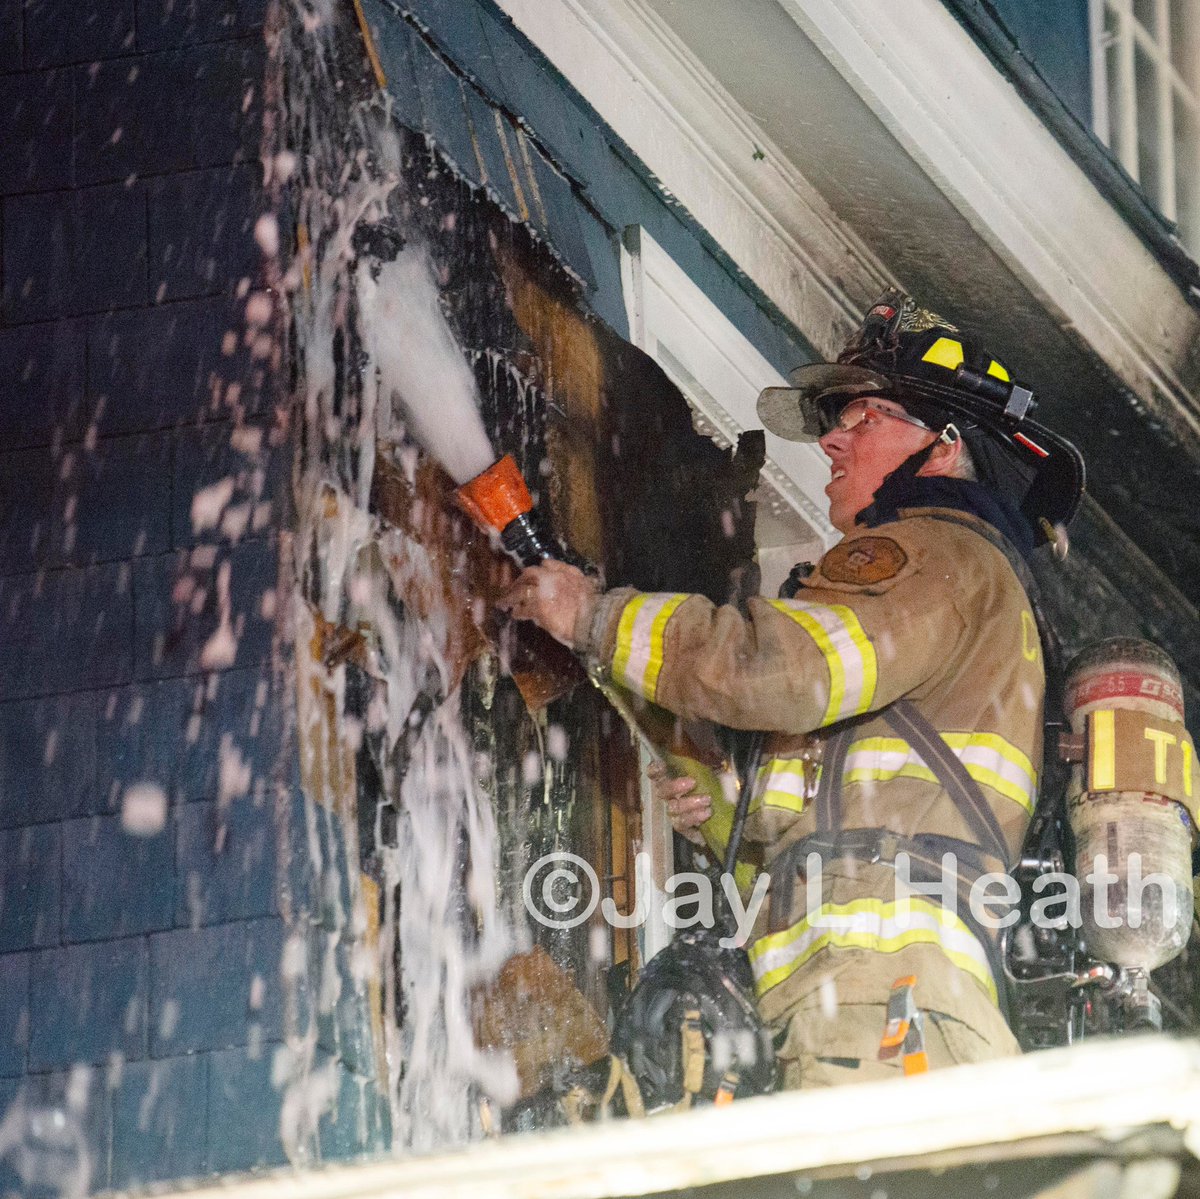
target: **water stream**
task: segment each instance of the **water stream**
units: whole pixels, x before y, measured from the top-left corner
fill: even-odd
[[[382,801],[362,839],[371,841],[375,889],[360,878],[345,889],[327,885],[326,952],[317,953],[316,1015],[306,1019],[299,1003],[289,1036],[283,1138],[296,1156],[327,1097],[322,1089],[315,1045],[320,1018],[337,1009],[347,983],[335,976],[335,945],[371,922],[378,901],[380,926],[376,953],[357,953],[350,986],[381,990],[393,1148],[428,1148],[462,1142],[478,1133],[478,1098],[511,1103],[517,1083],[512,1061],[477,1049],[471,1026],[470,989],[496,972],[520,937],[497,903],[497,826],[480,780],[488,771],[463,720],[463,624],[447,601],[447,562],[453,584],[455,546],[439,544],[438,514],[420,492],[420,445],[459,483],[484,470],[497,456],[484,429],[475,377],[441,308],[437,262],[416,220],[402,178],[402,140],[381,97],[348,104],[335,65],[339,51],[332,4],[298,3],[290,10],[279,50],[288,87],[284,106],[281,194],[291,197],[302,250],[283,279],[298,370],[295,401],[299,422],[293,485],[297,520],[294,604],[300,699],[298,741],[306,775],[330,796],[339,794],[337,753],[325,751],[331,737],[367,751]],[[379,454],[414,488],[407,528],[386,525],[370,507]],[[356,662],[305,662],[305,649],[330,626],[360,639]],[[363,844],[346,847],[346,870],[353,874]]]

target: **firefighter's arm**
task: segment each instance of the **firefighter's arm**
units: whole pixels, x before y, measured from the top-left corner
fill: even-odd
[[[617,684],[687,719],[705,719],[736,728],[804,733],[884,706],[944,670],[966,625],[958,606],[953,581],[914,569],[885,587],[834,590],[823,587],[804,590],[795,600],[750,600],[746,616],[730,606],[719,607],[699,596],[619,591],[600,597],[593,618],[590,651]]]

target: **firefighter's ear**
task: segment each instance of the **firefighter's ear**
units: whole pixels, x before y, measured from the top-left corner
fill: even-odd
[[[922,476],[959,477],[963,475],[962,467],[963,461],[964,443],[960,435],[949,441],[941,440],[936,442],[927,460],[917,473]]]

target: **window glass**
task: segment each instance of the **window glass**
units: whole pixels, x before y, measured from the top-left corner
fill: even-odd
[[[1158,69],[1156,63],[1141,45],[1137,43],[1134,54],[1135,97],[1137,120],[1137,177],[1150,199],[1157,204],[1161,204],[1160,173],[1160,149],[1161,127],[1158,97]]]
[[[1176,217],[1184,243],[1195,249],[1200,243],[1200,121],[1195,108],[1176,92],[1174,98],[1174,132],[1177,209]]]
[[[1158,37],[1157,18],[1157,5],[1156,0],[1133,0],[1133,14],[1136,21],[1153,36]]]
[[[1194,91],[1200,81],[1200,72],[1197,68],[1197,60],[1200,55],[1197,34],[1200,17],[1194,0],[1174,0],[1170,9],[1170,43],[1172,64],[1186,85]]]
[[[1132,147],[1125,147],[1121,121],[1122,106],[1121,41],[1119,30],[1119,15],[1107,4],[1104,8],[1103,57],[1107,92],[1106,96],[1110,135],[1110,144],[1121,160],[1129,169]]]

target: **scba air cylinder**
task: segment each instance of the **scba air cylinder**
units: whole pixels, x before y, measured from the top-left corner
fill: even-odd
[[[1090,647],[1072,662],[1066,680],[1066,708],[1073,732],[1084,738],[1085,758],[1073,771],[1068,797],[1069,820],[1076,839],[1076,876],[1080,883],[1083,930],[1090,956],[1126,968],[1150,971],[1178,955],[1187,942],[1193,914],[1192,851],[1196,837],[1196,752],[1185,727],[1183,693],[1179,674],[1172,660],[1156,646],[1138,639],[1116,638]]]

